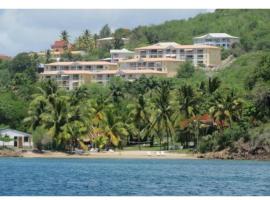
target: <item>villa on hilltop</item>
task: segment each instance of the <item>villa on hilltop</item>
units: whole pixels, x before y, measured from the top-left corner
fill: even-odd
[[[55,60],[60,60],[61,56],[66,52],[68,52],[72,54],[73,55],[84,55],[85,53],[84,51],[80,51],[74,50],[74,45],[64,40],[57,40],[51,45],[50,54],[52,59]],[[42,51],[37,54],[40,56],[46,56],[46,51]]]
[[[213,46],[222,47],[226,49],[230,48],[235,44],[240,42],[239,37],[232,36],[226,33],[208,33],[208,34],[196,37],[193,38],[193,44],[196,45],[208,45]]]

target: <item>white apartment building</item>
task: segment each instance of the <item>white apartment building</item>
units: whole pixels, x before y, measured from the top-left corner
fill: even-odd
[[[134,53],[133,51],[130,51],[124,48],[122,49],[114,49],[110,50],[111,58],[111,62],[116,63],[120,61],[129,59],[133,58],[135,54]]]
[[[43,79],[53,79],[57,82],[59,86],[70,90],[76,88],[85,83],[94,82],[98,82],[105,72],[109,77],[110,75],[112,70],[116,70],[117,68],[117,64],[103,61],[83,61],[81,62],[56,62],[44,65],[44,72],[40,74]]]
[[[60,87],[70,90],[77,88],[83,84],[90,83],[97,83],[106,84],[111,78],[116,76],[120,76],[130,81],[140,77],[141,75],[152,76],[152,75],[165,76],[167,75],[167,71],[159,71],[148,69],[136,70],[138,69],[118,69],[117,64],[115,63],[111,63],[103,61],[89,61],[87,62],[58,62],[47,64],[46,63],[44,67],[44,71],[40,74],[42,79],[52,79],[56,81]]]
[[[229,48],[231,48],[233,44],[238,43],[239,43],[239,37],[232,36],[226,33],[209,33],[207,34],[202,36],[196,37],[193,38],[193,44],[196,45],[206,45],[222,47],[226,49]]]
[[[135,57],[140,58],[171,58],[181,62],[190,61],[196,66],[204,65],[206,67],[210,67],[210,68],[219,66],[221,62],[221,49],[217,47],[213,46],[205,45],[181,45],[174,42],[167,42],[163,43],[164,42],[144,47],[136,48],[135,51]]]

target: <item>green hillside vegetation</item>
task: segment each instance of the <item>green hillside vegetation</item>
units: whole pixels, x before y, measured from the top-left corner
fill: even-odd
[[[220,78],[220,79],[223,83],[224,87],[229,87],[237,89],[239,92],[244,93],[246,89],[246,80],[254,71],[256,67],[258,67],[260,61],[263,55],[268,54],[266,53],[261,51],[259,52],[253,52],[242,55],[238,58],[228,67],[222,70],[220,70],[214,73],[214,75]]]

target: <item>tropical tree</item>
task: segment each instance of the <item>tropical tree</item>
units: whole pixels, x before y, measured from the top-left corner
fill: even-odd
[[[5,148],[5,143],[12,141],[14,140],[7,135],[3,135],[5,136],[0,135],[0,141],[2,141],[3,148],[4,146]]]
[[[170,93],[172,89],[172,82],[167,79],[163,79],[158,82],[158,87],[155,89],[156,93],[154,98],[153,101],[155,105],[156,111],[156,118],[153,122],[151,127],[153,127],[157,125],[158,129],[164,132],[165,132],[167,141],[167,150],[169,150],[169,139],[170,137],[172,141],[173,139],[173,133],[174,133],[172,117],[174,113],[174,109],[172,108],[170,100],[171,100],[171,96]]]
[[[51,54],[50,50],[47,50],[46,53],[45,57],[46,61],[44,62],[49,63],[51,59]]]
[[[75,45],[76,49],[81,50],[83,50],[89,53],[92,53],[95,47],[95,44],[94,39],[89,30],[86,29],[81,36],[78,37],[75,41]]]
[[[186,62],[185,62],[179,66],[179,69],[178,69],[176,77],[179,78],[188,78],[192,77],[193,73],[194,75],[195,69],[195,68],[193,64],[191,63],[193,62],[188,61]]]
[[[180,113],[183,113],[185,118],[187,119],[191,117],[196,115],[199,111],[199,100],[196,94],[191,85],[189,85],[185,84],[178,89],[178,95],[179,109]]]
[[[99,33],[99,37],[103,38],[111,36],[111,30],[108,24],[107,24],[105,25],[101,28],[101,29]]]
[[[222,132],[226,126],[226,122],[231,128],[232,121],[238,121],[241,119],[243,104],[243,100],[238,97],[237,97],[233,91],[230,91],[229,93],[224,96],[220,94],[219,93],[216,97],[216,101],[215,105],[211,107],[209,111],[212,116],[214,120],[220,128]]]
[[[80,140],[82,140],[84,135],[86,134],[87,128],[83,122],[82,121],[74,120],[76,121],[71,121],[65,124],[62,128],[61,136],[60,136],[63,141],[67,141],[70,150],[74,151],[76,147],[80,144]]]
[[[60,35],[61,40],[63,40],[67,43],[69,43],[69,35],[67,31],[65,30],[63,30]]]
[[[130,122],[134,125],[133,127],[131,136],[135,136],[139,145],[139,149],[141,150],[141,141],[143,134],[146,135],[150,128],[150,113],[147,107],[147,104],[145,98],[143,94],[139,94],[137,101],[132,107],[133,107],[131,112],[130,113],[129,118],[130,118],[132,122]],[[151,145],[153,145],[153,140],[154,138],[152,134]]]

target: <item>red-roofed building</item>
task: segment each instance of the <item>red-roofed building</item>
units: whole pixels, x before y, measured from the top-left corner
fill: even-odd
[[[199,115],[192,117],[189,119],[184,120],[180,122],[180,126],[182,129],[187,128],[189,124],[195,121],[199,121],[200,123],[209,125],[227,127],[229,126],[228,123],[227,123],[223,121],[218,120],[214,120],[212,116],[208,114],[203,114],[205,115]]]
[[[55,41],[53,45],[51,45],[52,50],[56,52],[64,52],[66,50],[71,50],[72,48],[72,44],[71,44],[66,41],[62,40],[57,40],[59,41]]]

